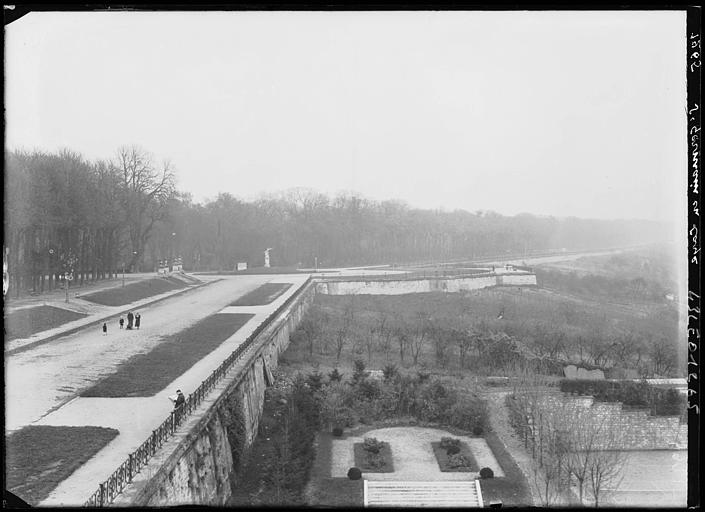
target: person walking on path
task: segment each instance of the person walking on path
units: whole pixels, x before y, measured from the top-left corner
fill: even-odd
[[[123,329],[124,325],[124,318],[120,317],[119,322],[119,328],[122,329]]]
[[[130,330],[132,329],[134,316],[132,312],[128,312],[127,317],[128,324],[127,325],[127,329]]]
[[[104,335],[107,335],[107,323],[103,323],[102,330]]]
[[[135,316],[135,326],[138,330],[140,328],[141,316],[139,313],[136,313]]]

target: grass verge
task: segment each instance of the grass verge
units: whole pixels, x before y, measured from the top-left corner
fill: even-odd
[[[68,310],[51,306],[42,305],[42,306],[27,308],[15,311],[5,316],[5,334],[6,340],[20,339],[28,337],[36,333],[51,329],[72,321],[85,317],[87,315]]]
[[[362,443],[354,443],[354,454],[355,466],[359,468],[362,472],[371,473],[389,473],[394,471],[393,461],[390,444],[382,441],[382,447],[379,452],[378,457],[380,464],[377,466],[371,464],[370,455],[365,450]]]
[[[306,492],[306,505],[312,507],[327,507],[362,508],[364,499],[363,480],[351,480],[347,478],[337,478],[331,477],[331,463],[333,436],[326,432],[318,432],[315,444],[316,455]]]
[[[470,448],[465,442],[460,442],[460,450],[459,454],[467,458],[469,462],[469,466],[454,467],[450,465],[450,457],[445,449],[440,447],[440,442],[432,442],[432,448],[441,472],[479,472],[480,469],[476,460],[474,457]]]
[[[528,482],[503,443],[494,432],[488,432],[485,436],[485,440],[492,451],[500,466],[505,473],[505,477],[497,477],[489,479],[484,479],[480,482],[484,502],[500,501],[506,506],[528,507],[532,505],[532,500]]]
[[[269,304],[288,290],[293,285],[290,283],[267,283],[248,293],[230,304],[230,306],[256,306]]]
[[[149,353],[135,355],[119,366],[116,372],[103,379],[82,393],[86,397],[121,397],[152,396],[164,388],[237,331],[254,315],[250,314],[241,314],[219,313],[205,318],[194,325],[182,331],[162,338],[163,342],[155,347]]]
[[[81,299],[107,306],[123,306],[152,296],[161,294],[170,291],[186,287],[187,285],[179,279],[166,277],[167,278],[154,278],[129,284],[123,287],[116,287],[85,295],[80,296]]]
[[[89,426],[78,427],[28,426],[6,437],[6,488],[30,504],[34,506],[48,497],[52,490],[120,433],[115,429]]]

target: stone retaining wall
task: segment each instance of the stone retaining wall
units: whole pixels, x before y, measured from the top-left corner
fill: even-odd
[[[609,426],[611,439],[605,437],[601,438],[601,448],[613,447],[612,443],[625,450],[678,449],[687,449],[688,433],[688,424],[682,424],[678,416],[652,416],[647,409],[628,408],[619,403],[597,402],[590,396],[573,397],[569,395],[558,394],[541,396],[539,407],[547,411],[554,410],[574,418],[580,418],[580,423],[587,427],[603,425]]]
[[[389,278],[376,280],[372,279],[364,281],[358,280],[343,281],[337,280],[333,281],[321,280],[316,284],[318,293],[336,295],[372,294],[393,295],[415,293],[426,293],[435,291],[456,292],[473,290],[497,286],[533,286],[537,284],[535,274],[518,273],[516,274],[492,275],[485,275],[477,277],[462,277],[458,278],[448,277],[390,280]]]
[[[192,504],[222,506],[227,503],[238,480],[236,472],[240,462],[256,437],[260,417],[263,409],[266,380],[265,361],[270,370],[276,368],[279,356],[288,346],[290,333],[295,330],[309,306],[315,293],[315,285],[310,283],[297,293],[297,298],[268,325],[257,337],[253,344],[254,349],[247,353],[241,361],[235,364],[234,374],[230,381],[219,385],[220,392],[205,412],[187,422],[188,432],[176,435],[177,439],[167,444],[162,450],[166,452],[154,458],[161,462],[158,468],[151,469],[151,476],[141,485],[130,484],[115,502],[115,506],[158,506]]]

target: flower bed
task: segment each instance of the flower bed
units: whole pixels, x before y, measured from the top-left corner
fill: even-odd
[[[391,448],[388,442],[381,442],[371,439],[366,439],[364,443],[355,443],[354,448],[355,466],[359,468],[364,472],[373,473],[384,473],[393,472],[394,470]]]
[[[453,447],[443,441],[450,438],[445,438],[440,442],[431,442],[432,448],[440,469],[443,472],[478,472],[480,469],[469,447],[465,442],[455,439],[456,443],[452,443]],[[453,453],[454,449],[458,449],[457,453]]]

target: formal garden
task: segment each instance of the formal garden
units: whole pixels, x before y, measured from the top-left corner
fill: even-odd
[[[395,453],[394,443],[382,436],[369,436],[366,432],[420,428],[439,429],[457,436],[438,435],[423,442],[425,449],[434,456],[434,464],[426,468],[439,473],[474,473],[470,478],[482,478],[488,483],[482,487],[488,498],[519,505],[531,502],[528,484],[502,443],[489,428],[487,405],[480,397],[456,388],[451,379],[443,379],[420,372],[407,372],[389,364],[379,377],[370,373],[362,360],[356,360],[352,373],[345,375],[337,369],[324,373],[315,371],[304,374],[289,367],[285,361],[276,372],[275,385],[266,390],[264,410],[257,437],[249,454],[239,470],[231,505],[246,505],[362,506],[362,490],[359,479],[364,474],[393,474],[396,470],[394,460],[403,453]],[[498,475],[489,467],[480,467],[468,442],[460,439],[481,443],[497,469]],[[336,445],[347,439],[351,441],[349,466],[337,456]]]

